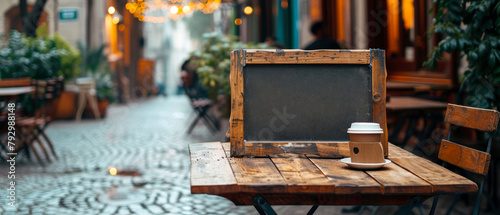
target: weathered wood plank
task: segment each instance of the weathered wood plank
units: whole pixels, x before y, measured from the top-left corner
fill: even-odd
[[[398,146],[395,145],[391,143],[389,143],[389,157],[390,159],[397,158],[415,158],[419,157],[415,155],[408,151],[403,149]]]
[[[452,141],[442,140],[440,148],[438,157],[442,160],[457,166],[464,169],[478,174],[487,175],[488,173],[491,158],[490,154],[474,149],[451,142]]]
[[[499,120],[499,112],[494,110],[483,109],[463,106],[452,104],[448,104],[447,113],[446,111],[445,120],[447,122],[456,125],[480,130],[490,132],[495,131],[497,128]]]
[[[394,96],[396,97],[391,97],[389,102],[386,105],[386,109],[394,111],[401,111],[422,110],[422,109],[429,110],[444,110],[446,109],[448,104],[444,102],[440,102],[431,100],[415,98],[416,97],[402,96]]]
[[[312,51],[298,50],[247,50],[246,55],[246,63],[249,64],[370,64],[370,52],[367,50],[327,50],[329,51],[321,50]]]
[[[31,78],[14,78],[10,79],[4,79],[0,80],[0,87],[4,88],[5,87],[16,87],[27,86],[31,86]]]
[[[335,159],[310,159],[321,171],[330,180],[335,184],[335,193],[338,194],[370,193],[382,193],[382,189],[381,185],[363,171],[351,169],[344,163],[339,160]]]
[[[372,77],[373,111],[373,122],[378,122],[383,130],[383,134],[381,134],[381,141],[384,151],[384,156],[388,156],[389,152],[388,147],[388,134],[386,116],[386,81],[387,75],[385,65],[385,50],[370,50],[371,54]]]
[[[286,183],[279,171],[274,164],[269,158],[229,158],[229,162],[231,166],[240,191],[243,192],[251,192],[268,193],[273,192],[286,193]]]
[[[368,174],[383,186],[383,194],[417,194],[432,193],[432,185],[408,171],[393,163],[391,163],[386,165],[380,169],[376,170],[367,170],[366,173]]]
[[[322,157],[335,158],[339,158],[350,155],[348,142],[308,142],[304,141],[290,142],[284,142],[274,141],[272,142],[245,142],[245,156],[252,156],[259,157],[266,156],[274,154],[289,153],[303,154],[318,155]]]
[[[214,194],[232,192],[237,191],[236,182],[237,182],[233,174],[232,170],[226,157],[226,155],[220,143],[215,142],[213,143],[204,143],[190,144],[189,146],[191,161],[191,193],[210,193]]]
[[[243,73],[243,69],[245,62],[245,50],[235,50],[231,52],[230,60],[231,64],[230,74],[231,92],[231,106],[230,129],[231,155],[235,157],[240,157],[244,155],[244,137],[243,108],[244,86]]]
[[[271,158],[271,159],[280,172],[284,179],[287,184],[287,193],[333,193],[335,187],[331,181],[306,157],[289,157],[287,158]]]
[[[476,183],[466,178],[448,170],[428,160],[418,157],[413,158],[391,158],[392,162],[393,162],[416,175],[420,178],[423,179],[432,185],[432,193],[442,193],[465,192],[477,192],[477,187]]]
[[[220,144],[222,145],[222,146],[226,154],[226,158],[227,156],[228,158],[232,155],[230,153],[231,146],[230,142],[225,142]]]

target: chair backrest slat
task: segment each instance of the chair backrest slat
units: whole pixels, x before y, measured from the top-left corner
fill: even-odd
[[[452,124],[464,127],[481,130],[482,131],[491,132],[497,130],[497,127],[499,119],[499,112],[492,110],[468,107],[457,105],[452,104],[448,104],[447,113],[446,111],[445,121]]]
[[[483,175],[487,175],[491,159],[491,155],[487,153],[474,149],[451,142],[452,141],[442,140],[439,152],[439,159],[459,167],[465,170],[479,174]]]
[[[15,87],[30,86],[31,84],[31,79],[29,78],[14,78],[12,79],[4,79],[0,80],[0,87]]]

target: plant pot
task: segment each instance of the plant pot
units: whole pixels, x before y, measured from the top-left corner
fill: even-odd
[[[72,119],[75,117],[76,109],[76,98],[77,96],[75,92],[65,91],[63,91],[59,97],[54,100],[54,105],[52,109],[51,115],[53,119]]]
[[[109,104],[109,100],[105,99],[98,99],[98,108],[100,115],[101,118],[105,118],[107,113],[107,108]],[[86,118],[95,118],[94,114],[88,102],[87,103],[85,107],[83,117]]]

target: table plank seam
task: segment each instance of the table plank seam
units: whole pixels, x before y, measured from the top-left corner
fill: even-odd
[[[306,158],[318,169],[319,169],[319,170],[323,175],[324,176],[331,181],[328,176],[328,175],[323,172],[319,166],[317,166],[317,164],[313,161],[311,159],[308,155],[305,155]],[[335,185],[334,186],[335,188]]]
[[[381,194],[384,195],[385,195],[385,188],[383,184],[374,177],[366,172],[367,171],[362,171],[371,178],[381,186]]]
[[[284,182],[285,188],[286,191],[287,189],[287,193],[289,189],[287,188],[289,188],[288,183],[285,177],[284,175],[283,177],[283,175],[277,165],[276,165],[271,157],[272,156],[266,155],[267,159],[269,159],[273,165],[279,173]]]
[[[406,168],[398,163],[399,162],[394,162],[396,165],[400,167],[414,175],[431,185],[431,192],[434,193],[435,191],[434,185],[429,181],[422,177],[410,170],[411,169]]]

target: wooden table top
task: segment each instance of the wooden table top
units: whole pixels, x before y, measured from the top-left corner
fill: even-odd
[[[14,87],[4,88],[0,88],[0,96],[15,96],[32,92],[33,91],[33,87],[31,86],[28,86],[24,87]]]
[[[322,204],[382,204],[386,203],[397,204],[398,199],[387,200],[390,196],[397,197],[402,201],[408,201],[411,196],[420,195],[429,197],[440,194],[446,194],[462,192],[477,192],[477,184],[471,181],[423,158],[414,155],[390,143],[389,150],[389,159],[393,162],[377,170],[358,170],[352,169],[338,159],[326,159],[295,155],[288,156],[283,155],[265,158],[230,158],[230,144],[214,142],[208,143],[190,144],[191,168],[191,193],[196,194],[212,194],[225,197],[237,204],[252,204],[251,200],[242,200],[241,195],[255,193],[266,195],[271,204],[318,204],[318,200]],[[322,197],[318,197],[317,194],[325,194],[331,197],[343,196],[349,200],[340,201],[326,200]],[[344,157],[349,155],[348,143],[339,143],[340,152]],[[362,199],[368,196],[370,200],[353,200],[353,195]],[[304,196],[310,196],[306,200],[296,201]],[[282,200],[288,196],[290,200]],[[271,196],[277,193],[281,196]],[[399,198],[400,195],[408,198]]]
[[[450,85],[431,84],[421,83],[402,82],[398,81],[386,81],[386,89],[389,90],[400,90],[421,91],[442,90],[448,90],[452,88]]]
[[[448,103],[418,98],[405,96],[393,96],[395,97],[390,97],[389,101],[386,104],[386,109],[389,110],[395,111],[406,110],[419,110],[440,109],[445,110],[447,107]]]

